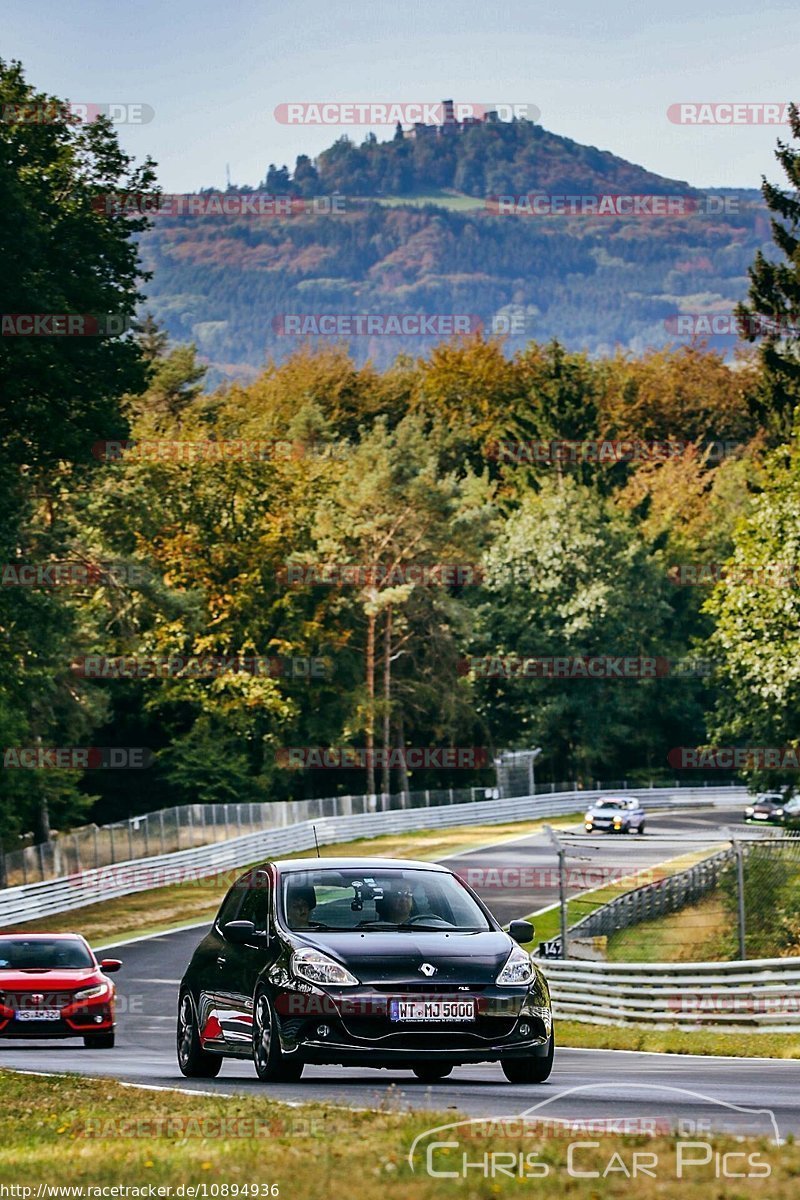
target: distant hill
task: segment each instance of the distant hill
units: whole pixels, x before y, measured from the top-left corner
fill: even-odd
[[[177,340],[193,340],[210,366],[210,382],[257,370],[269,355],[282,359],[299,343],[286,329],[285,315],[463,314],[489,331],[507,331],[511,351],[531,339],[559,338],[568,346],[599,355],[622,345],[635,352],[690,336],[691,320],[676,324],[676,314],[720,314],[714,326],[697,322],[698,332],[720,329],[747,287],[746,271],[757,249],[770,246],[769,223],[758,191],[721,190],[699,194],[683,182],[666,179],[611,154],[555,135],[528,121],[485,123],[443,134],[430,131],[380,142],[370,136],[360,147],[342,138],[312,162],[300,155],[293,172],[271,165],[261,190],[304,198],[289,216],[158,215],[142,242],[143,264],[154,273],[146,305]],[[665,197],[685,215],[661,216],[517,215],[510,197],[541,196],[540,206],[590,206],[592,197]],[[388,328],[376,335],[348,337],[354,357],[384,365],[401,353],[422,354],[441,336],[396,335]],[[711,344],[731,350],[736,338],[712,331]],[[230,189],[231,196],[248,197],[253,189]],[[338,211],[325,211],[334,192]]]

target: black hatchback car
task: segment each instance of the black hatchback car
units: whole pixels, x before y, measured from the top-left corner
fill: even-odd
[[[551,1074],[554,1045],[549,988],[538,968],[520,945],[534,936],[530,922],[514,921],[506,933],[470,888],[446,868],[430,863],[387,859],[329,858],[269,862],[246,873],[230,889],[211,929],[197,948],[180,986],[177,1038],[178,1063],[184,1076],[216,1077],[224,1057],[250,1058],[263,1081],[298,1080],[306,1063],[409,1069],[426,1083],[445,1078],[457,1064],[499,1061],[508,1081],[540,1084]]]

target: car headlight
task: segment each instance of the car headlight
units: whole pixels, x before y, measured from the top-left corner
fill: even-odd
[[[782,808],[776,808],[773,813],[774,816],[783,816],[784,814],[784,809]]]
[[[552,1030],[552,1009],[548,1006],[531,1006],[530,1011],[536,1016],[542,1020],[544,1024],[546,1033],[549,1038]]]
[[[342,986],[359,986],[359,980],[343,966],[320,950],[309,948],[294,951],[291,961],[291,969],[293,974],[302,979],[312,983]]]
[[[516,946],[511,952],[508,959],[497,977],[496,982],[497,986],[524,986],[530,984],[536,975],[529,955],[520,948]]]
[[[72,999],[76,1001],[97,998],[111,993],[110,985],[103,983],[82,990],[75,993]]]
[[[752,815],[754,811],[754,810],[753,806],[749,806],[745,808],[745,815]]]

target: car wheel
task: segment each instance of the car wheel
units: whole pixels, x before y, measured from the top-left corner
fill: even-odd
[[[109,1049],[114,1048],[115,1042],[115,1032],[90,1035],[83,1036],[83,1041],[85,1049]]]
[[[550,1035],[548,1051],[544,1056],[530,1055],[524,1058],[510,1058],[502,1060],[501,1065],[507,1080],[512,1083],[535,1084],[546,1082],[552,1070],[554,1058],[554,1032]]]
[[[198,1024],[196,1017],[194,1004],[189,993],[185,993],[180,1003],[177,1027],[177,1054],[179,1067],[183,1075],[190,1078],[215,1078],[219,1073],[222,1063],[222,1056],[204,1051],[200,1042]]]
[[[253,1031],[253,1057],[256,1073],[262,1082],[294,1082],[299,1080],[303,1072],[304,1064],[297,1054],[288,1060],[282,1052],[276,1026],[274,1010],[267,994],[262,992],[256,996],[254,1004]]]
[[[638,832],[642,836],[645,832],[645,822],[644,821],[640,824]]]
[[[453,1063],[420,1063],[412,1068],[414,1073],[419,1080],[424,1083],[435,1083],[445,1078],[450,1075],[453,1069]]]

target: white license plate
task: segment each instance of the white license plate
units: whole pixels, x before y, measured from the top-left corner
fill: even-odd
[[[20,1021],[58,1021],[61,1017],[61,1013],[59,1009],[27,1009],[17,1011],[16,1015],[16,1019]]]
[[[755,819],[764,820],[768,819],[768,814],[764,813],[754,813]]]
[[[391,1000],[389,1006],[390,1021],[475,1021],[475,1000],[429,1001],[409,1001]]]

